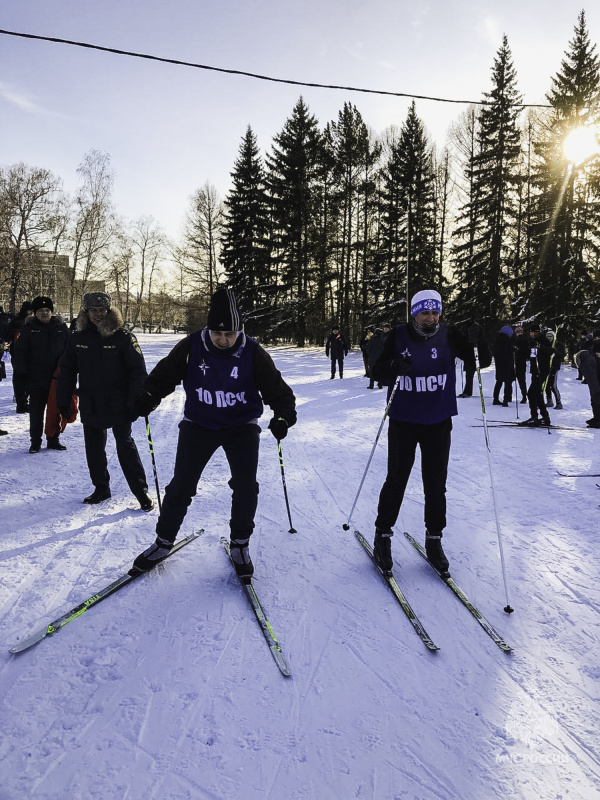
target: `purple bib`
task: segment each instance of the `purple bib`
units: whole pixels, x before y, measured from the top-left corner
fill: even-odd
[[[448,342],[448,327],[442,321],[436,334],[429,338],[410,339],[406,323],[395,328],[395,344],[397,353],[407,355],[412,363],[408,374],[400,376],[398,386],[389,411],[390,418],[400,421],[422,424],[435,424],[457,414],[455,363]],[[388,401],[393,387],[391,385],[388,389]]]
[[[250,423],[259,419],[263,412],[264,406],[260,395],[255,383],[253,371],[253,360],[257,345],[257,341],[242,334],[240,346],[231,354],[223,354],[212,352],[205,343],[204,336],[209,336],[209,332],[205,329],[190,335],[190,352],[187,373],[183,383],[186,394],[184,413],[186,419],[211,430],[220,430]]]

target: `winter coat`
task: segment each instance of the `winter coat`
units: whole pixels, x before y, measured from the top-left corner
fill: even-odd
[[[561,367],[561,365],[564,360],[566,353],[565,345],[561,342],[555,339],[554,341],[550,369],[550,374],[554,375]]]
[[[82,422],[103,429],[126,423],[134,419],[133,404],[136,397],[142,390],[147,374],[143,355],[135,335],[124,329],[121,314],[117,309],[111,309],[98,326],[91,323],[85,311],[80,312],[77,322],[77,330],[69,335],[68,344],[60,363],[57,391],[57,403],[59,407],[68,406],[78,380],[79,407]]]
[[[575,360],[586,381],[592,402],[600,405],[600,359],[595,353],[591,353],[588,349],[584,349],[576,354]]]
[[[525,374],[530,354],[530,338],[528,334],[521,334],[514,339],[514,361],[517,374]]]
[[[367,352],[369,369],[372,369],[377,361],[383,350],[386,339],[380,331],[376,330],[372,338],[367,343],[366,348]]]
[[[41,323],[36,316],[30,316],[21,327],[19,336],[13,344],[12,359],[14,372],[21,376],[26,376],[29,388],[44,388],[49,390],[52,378],[60,358],[66,347],[69,335],[68,329],[59,316],[52,316],[48,323]]]
[[[289,426],[295,425],[296,419],[295,398],[291,389],[285,382],[270,356],[258,343],[254,350],[252,365],[253,381],[263,400],[273,411],[274,416],[283,418]],[[145,381],[144,389],[158,399],[162,399],[175,390],[176,386],[184,380],[190,368],[197,369],[198,365],[190,365],[191,336],[188,336],[177,344],[166,357],[158,362]],[[220,353],[225,360],[233,354],[228,352]]]
[[[344,337],[341,333],[336,333],[338,334],[331,333],[326,342],[326,355],[331,357],[332,360],[336,361],[348,354],[348,347]]]
[[[546,381],[550,372],[550,365],[553,353],[552,345],[545,336],[541,335],[535,339],[531,339],[529,359],[531,376],[538,377],[543,385]]]
[[[513,347],[511,337],[504,333],[500,332],[497,337],[493,351],[496,381],[507,382],[512,383],[515,379],[515,367],[513,357]]]

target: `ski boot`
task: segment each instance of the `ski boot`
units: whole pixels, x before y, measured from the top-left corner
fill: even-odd
[[[442,536],[442,532],[431,532],[427,529],[426,533],[425,548],[427,557],[429,561],[436,570],[441,573],[443,577],[449,577],[449,562],[443,550],[441,542]]]
[[[391,550],[391,538],[394,532],[390,529],[382,529],[376,528],[373,550],[373,555],[374,561],[384,575],[391,576],[392,574],[393,562]]]
[[[230,541],[230,554],[237,576],[245,583],[250,583],[252,577],[254,572],[254,567],[249,552],[249,539],[232,539]]]
[[[134,576],[142,572],[147,572],[153,568],[168,556],[173,546],[173,542],[157,537],[154,544],[153,544],[134,559],[133,567],[129,571],[130,575]]]

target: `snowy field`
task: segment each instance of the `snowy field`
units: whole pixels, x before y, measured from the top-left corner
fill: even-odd
[[[515,650],[510,656],[501,651],[401,535],[405,529],[423,542],[422,488],[415,468],[392,542],[397,579],[440,651],[428,652],[351,532],[343,530],[384,411],[385,392],[367,390],[359,353],[349,354],[344,380],[329,381],[329,361],[316,349],[277,348],[270,352],[298,398],[299,421],[282,444],[295,535],[290,535],[275,439],[265,431],[261,445],[259,508],[251,547],[256,569],[255,585],[291,667],[292,678],[280,675],[218,538],[228,534],[229,496],[227,464],[219,454],[208,467],[181,534],[205,527],[206,534],[173,557],[25,653],[9,656],[10,647],[126,571],[135,555],[152,541],[156,511],[144,515],[128,491],[109,438],[113,499],[92,508],[80,502],[92,490],[84,460],[82,427],[75,422],[62,437],[69,450],[28,455],[28,417],[15,414],[10,379],[0,383],[0,426],[11,434],[0,439],[0,777],[0,800],[490,800],[513,797],[529,800],[589,800],[600,797],[600,629],[599,478],[562,478],[556,471],[600,473],[600,431],[588,431],[589,395],[569,366],[558,374],[565,410],[550,411],[553,422],[580,427],[576,430],[491,428],[490,439],[512,614],[504,614],[505,598],[479,398],[461,400],[455,420],[448,486],[448,526],[444,542],[455,580]],[[181,387],[150,416],[161,489],[171,477],[183,397]],[[352,523],[372,541],[376,502],[385,471],[386,432],[377,446]],[[179,336],[140,336],[149,369],[174,345]],[[516,408],[491,407],[493,368],[483,374],[489,419],[516,419]],[[142,421],[133,427],[154,496],[153,473]]]

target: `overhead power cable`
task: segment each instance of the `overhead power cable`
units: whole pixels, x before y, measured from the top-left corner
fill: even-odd
[[[494,101],[479,100],[475,101],[444,98],[414,94],[331,84],[301,81],[273,77],[240,70],[230,69],[157,56],[60,38],[5,30],[0,29],[0,34],[67,45],[131,57],[155,61],[159,62],[234,75],[238,75],[271,82],[313,88],[330,89],[423,100],[446,103],[469,105],[492,105]],[[528,104],[521,103],[513,105],[518,108],[551,108],[545,104]]]

